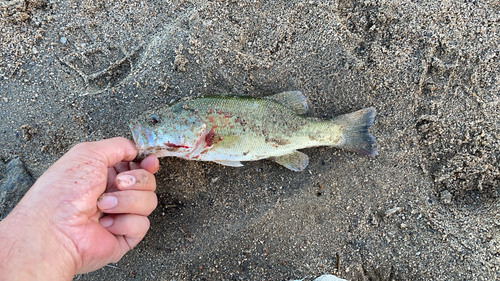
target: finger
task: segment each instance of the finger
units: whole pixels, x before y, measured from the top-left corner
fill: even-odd
[[[115,165],[114,168],[109,168],[108,176],[108,180],[107,187],[105,192],[108,193],[115,192],[119,190],[129,190],[133,189],[138,190],[145,190],[154,191],[156,188],[156,182],[155,178],[152,174],[147,171],[142,169],[138,170],[127,171],[122,173],[117,176],[115,171],[117,165]],[[130,162],[136,164],[138,167],[139,163]],[[128,162],[120,162],[124,163],[128,165]]]
[[[154,173],[158,170],[159,166],[159,164],[158,160],[156,156],[150,155],[140,162],[141,163],[135,162],[125,162],[123,161],[113,166],[117,173],[120,173],[131,170],[138,169],[142,168],[147,170],[152,173]]]
[[[85,154],[94,158],[102,162],[108,167],[114,166],[122,161],[132,161],[136,156],[138,152],[134,142],[125,138],[117,137],[118,138],[107,139],[99,141],[93,142],[80,143],[73,147],[70,151],[72,153]]]
[[[129,162],[129,166],[130,170],[140,169],[141,168],[140,163],[136,162]]]
[[[150,223],[148,218],[144,216],[139,215],[125,214],[120,215],[109,215],[100,219],[100,224],[113,234],[116,235],[122,249],[123,254],[137,245],[143,238],[149,229]]]
[[[126,171],[138,169],[142,168],[148,170],[149,172],[149,169],[155,172],[157,171],[153,170],[158,166],[153,159],[153,158],[157,158],[154,156],[149,156],[139,163],[137,162],[121,162],[114,166],[115,169],[117,173],[121,173]],[[143,162],[147,159],[149,159],[145,162]]]
[[[112,167],[108,169],[107,177],[106,192],[111,192],[115,185],[115,179],[117,175],[117,171]]]
[[[125,162],[123,161],[113,166],[117,174],[130,170],[129,162]]]
[[[121,191],[103,194],[97,205],[100,211],[109,214],[123,214],[127,213],[147,216],[156,208],[157,204],[157,197],[155,193],[151,191],[125,190],[127,191]]]
[[[153,155],[150,155],[140,162],[140,166],[143,170],[144,169],[153,174],[157,172],[159,169],[159,161],[157,157]]]
[[[120,190],[137,190],[154,191],[156,188],[156,181],[154,175],[143,169],[139,169],[135,170],[132,170],[118,174],[115,179],[115,183],[116,187]]]

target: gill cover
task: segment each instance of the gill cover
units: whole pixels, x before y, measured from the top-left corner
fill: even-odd
[[[196,148],[197,142],[204,133],[206,126],[197,115],[194,111],[186,110],[176,110],[170,107],[165,107],[153,111],[149,111],[140,116],[129,124],[134,140],[139,151],[139,157],[152,154],[159,157],[164,156],[174,156],[181,157],[190,153]]]

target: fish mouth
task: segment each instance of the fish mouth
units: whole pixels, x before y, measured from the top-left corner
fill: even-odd
[[[154,139],[154,133],[150,130],[140,125],[139,122],[135,121],[131,121],[129,125],[129,127],[132,133],[133,139],[136,144],[137,148],[140,150],[147,148],[149,146],[153,145]]]

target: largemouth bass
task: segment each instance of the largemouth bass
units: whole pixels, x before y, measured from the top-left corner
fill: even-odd
[[[376,139],[367,131],[374,121],[375,109],[371,107],[326,120],[304,117],[308,109],[306,97],[297,91],[290,91],[263,98],[254,98],[238,96],[209,96],[176,102],[172,105],[147,112],[129,124],[141,159],[152,154],[158,157],[173,156],[191,160],[210,161],[229,166],[240,167],[242,161],[251,161],[269,158],[294,171],[302,171],[308,165],[309,157],[297,149],[320,146],[332,146],[358,152],[368,156],[377,155]]]

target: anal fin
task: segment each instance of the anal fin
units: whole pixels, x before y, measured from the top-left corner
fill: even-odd
[[[309,161],[309,159],[307,155],[303,153],[298,151],[295,151],[291,153],[283,156],[273,158],[274,161],[279,164],[291,170],[299,172],[303,171],[307,166]]]
[[[214,162],[225,166],[240,167],[244,166],[244,165],[240,163],[242,162],[236,161],[220,160],[211,160]]]

